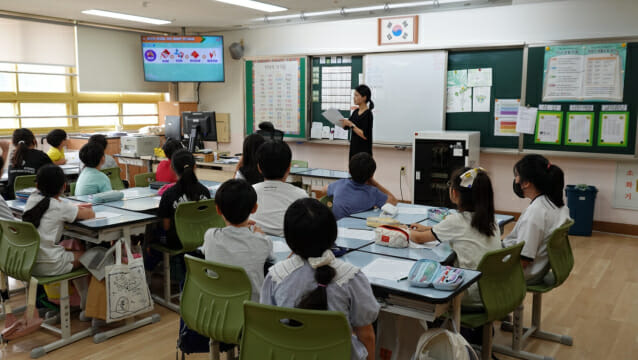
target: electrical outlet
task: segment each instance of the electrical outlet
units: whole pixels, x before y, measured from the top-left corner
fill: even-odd
[[[400,175],[403,176],[406,174],[406,168],[405,166],[401,166],[400,171]]]

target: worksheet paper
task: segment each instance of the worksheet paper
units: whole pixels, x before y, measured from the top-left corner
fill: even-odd
[[[519,133],[530,134],[534,134],[537,116],[538,108],[532,107],[519,107],[519,109],[516,126],[516,132]]]
[[[358,239],[363,240],[367,240],[371,241],[374,240],[374,231],[370,230],[366,230],[352,229],[340,227],[338,229],[338,237],[343,238]]]
[[[423,207],[404,207],[400,206],[396,208],[398,209],[398,214],[409,214],[422,215],[427,214],[427,209],[429,208]]]
[[[467,87],[447,87],[447,107],[446,112],[450,113],[467,112],[472,112],[472,89]]]
[[[338,125],[337,124],[334,128],[334,139],[348,140],[349,131],[345,129]]]
[[[420,244],[410,241],[409,244],[409,248],[417,248],[415,249],[422,248],[427,248],[431,249],[436,247],[440,243],[437,241],[433,241]]]
[[[473,87],[488,87],[492,86],[492,68],[480,68],[476,69],[468,69],[468,86]]]
[[[288,243],[286,243],[282,241],[272,241],[273,247],[273,253],[289,253],[292,251],[291,250],[287,244]]]
[[[545,143],[560,144],[560,132],[561,116],[558,114],[545,114],[541,113],[538,118],[538,129],[537,133],[536,142]]]
[[[337,109],[333,108],[326,110],[322,114],[323,117],[332,123],[336,126],[341,126],[341,123],[342,124],[340,120],[344,119],[344,116]]]
[[[591,144],[591,134],[592,116],[590,113],[582,114],[575,114],[571,113],[573,114],[569,114],[568,120],[567,139],[567,143],[578,144]]]
[[[122,214],[105,211],[100,211],[95,213],[95,218],[81,221],[81,223],[90,223],[94,221],[100,220],[109,219],[117,217],[122,216]]]
[[[480,87],[475,87],[472,89],[473,93],[472,94],[472,112],[490,112],[491,96],[491,86],[482,86]]]
[[[415,261],[381,258],[377,258],[360,270],[368,277],[398,281],[407,278],[409,272]]]
[[[608,144],[624,144],[626,135],[625,133],[626,125],[626,113],[621,113],[617,114],[611,113],[601,113],[601,125],[600,134],[601,143]]]
[[[452,70],[448,71],[447,76],[447,87],[468,87],[468,72],[467,68],[462,70]]]

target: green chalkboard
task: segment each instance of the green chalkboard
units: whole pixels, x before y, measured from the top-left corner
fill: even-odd
[[[254,132],[257,124],[255,124],[255,93],[256,89],[254,68],[254,64],[260,62],[273,64],[275,66],[283,62],[298,61],[296,76],[289,78],[275,74],[269,81],[271,83],[264,88],[270,87],[268,91],[275,93],[279,92],[285,94],[287,87],[294,83],[297,87],[298,91],[286,100],[298,106],[299,110],[297,118],[294,120],[298,130],[294,132],[287,131],[277,124],[276,118],[272,121],[276,128],[284,130],[285,137],[295,139],[303,139],[307,138],[306,127],[306,57],[299,58],[262,60],[249,60],[245,62],[245,92],[246,106],[245,113],[246,125],[245,123],[246,134],[250,134]]]
[[[541,104],[549,104],[560,105],[564,115],[569,111],[569,104],[588,105],[593,105],[594,111],[594,121],[593,138],[597,139],[599,135],[600,114],[602,104],[627,104],[629,116],[626,146],[599,146],[596,141],[592,141],[592,146],[566,145],[566,139],[561,139],[561,145],[535,144],[534,135],[524,135],[524,149],[531,149],[561,151],[631,155],[635,153],[636,139],[636,118],[638,110],[638,43],[628,43],[627,47],[624,86],[622,103],[604,102],[542,102],[542,95],[545,47],[535,47],[529,48],[526,96],[526,104],[535,107]],[[562,134],[566,133],[567,122],[563,121]]]
[[[325,126],[335,126],[322,116],[322,100],[325,95],[322,88],[324,68],[349,66],[351,68],[350,87],[352,89],[356,88],[359,84],[359,76],[363,71],[363,56],[356,56],[346,57],[350,63],[343,63],[345,56],[329,56],[325,57],[311,57],[311,63],[310,80],[311,84],[309,97],[311,102],[310,109],[310,122],[320,122]],[[339,110],[345,118],[349,118],[351,111],[347,110]],[[316,97],[318,93],[318,98]]]
[[[518,137],[500,136],[494,136],[494,99],[519,99],[521,95],[521,89],[523,57],[523,48],[518,48],[508,49],[485,50],[475,51],[449,51],[448,56],[448,71],[482,68],[492,68],[492,80],[490,112],[446,113],[446,130],[481,131],[481,147],[504,148],[518,148]]]

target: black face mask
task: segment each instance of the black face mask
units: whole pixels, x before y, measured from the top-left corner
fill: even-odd
[[[513,181],[513,192],[520,198],[524,198],[524,193],[522,188],[521,187],[520,183],[516,183],[514,179]]]

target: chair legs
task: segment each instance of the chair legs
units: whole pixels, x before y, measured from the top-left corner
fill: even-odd
[[[70,305],[69,296],[69,280],[62,280],[60,288],[60,317],[61,323],[59,328],[52,326],[56,319],[54,318],[45,321],[41,326],[46,329],[55,332],[62,337],[58,340],[50,343],[46,345],[35,348],[31,351],[31,358],[38,358],[54,350],[92,335],[93,329],[89,327],[88,329],[72,334],[71,333]]]
[[[154,301],[163,306],[177,313],[180,313],[179,305],[172,302],[171,285],[170,257],[169,253],[163,252],[163,274],[164,278],[163,293],[163,297],[156,295],[152,295]]]
[[[490,323],[484,324],[482,328],[482,336],[481,357],[482,360],[492,360],[493,333],[493,324],[491,321]]]
[[[574,345],[573,344],[573,339],[571,336],[558,334],[547,332],[541,330],[541,321],[542,299],[542,293],[534,293],[533,297],[532,320],[532,325],[530,329],[526,329],[526,334],[529,330],[534,329],[529,336],[531,336],[545,340],[553,341],[562,344],[570,346]]]

